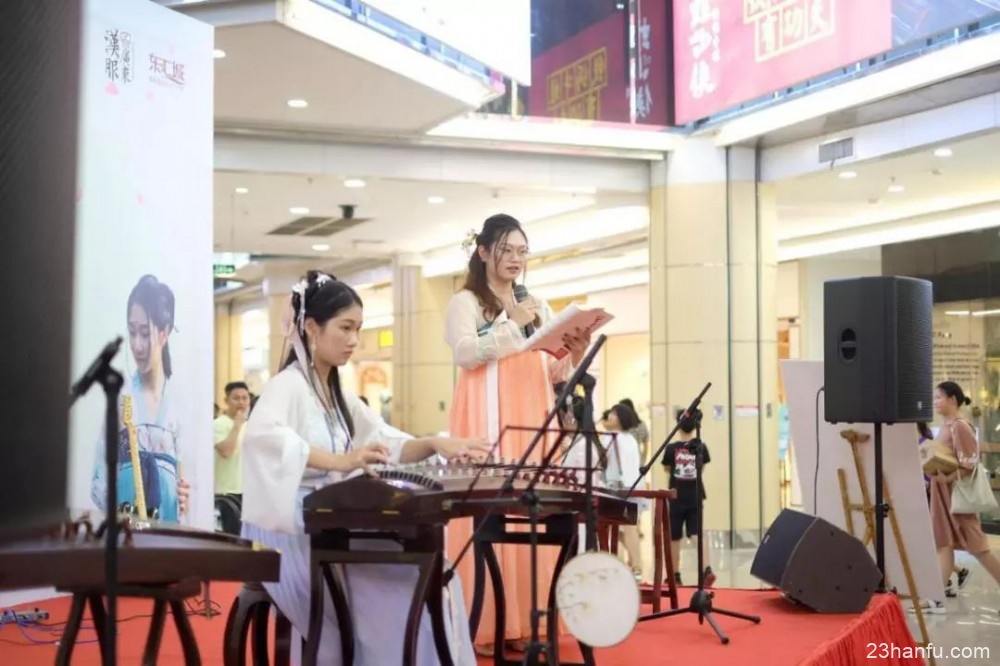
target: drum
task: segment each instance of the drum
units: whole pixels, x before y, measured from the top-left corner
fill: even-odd
[[[556,602],[561,618],[572,635],[584,644],[593,647],[609,647],[619,644],[629,636],[637,624],[640,611],[640,591],[632,571],[621,559],[607,552],[587,552],[570,560],[561,571],[556,586]]]

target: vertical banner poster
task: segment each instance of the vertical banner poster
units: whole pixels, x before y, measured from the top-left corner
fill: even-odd
[[[82,60],[76,263],[74,291],[72,375],[78,378],[107,343],[120,335],[124,342],[113,364],[125,377],[119,404],[117,498],[134,506],[140,481],[147,509],[162,521],[213,529],[213,311],[212,298],[213,27],[146,0],[88,0],[85,4]],[[105,509],[105,395],[97,384],[72,409],[71,420],[70,475],[70,510]],[[181,479],[190,484],[190,498],[185,507],[179,493]]]

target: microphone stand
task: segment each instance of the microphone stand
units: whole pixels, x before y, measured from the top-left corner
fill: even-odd
[[[106,478],[105,561],[106,595],[107,603],[102,663],[110,665],[116,664],[117,568],[117,552],[119,531],[117,507],[118,409],[119,395],[124,382],[122,375],[109,364],[120,349],[123,339],[118,337],[104,348],[80,380],[72,386],[70,406],[88,391],[94,382],[99,383],[104,390],[106,398],[105,427],[106,434],[105,447]]]
[[[592,346],[559,394],[556,401],[525,451],[509,473],[494,499],[485,501],[492,504],[444,576],[445,586],[451,580],[460,561],[474,543],[498,505],[504,502],[504,496],[512,492],[520,471],[527,469],[527,462],[564,404],[584,375],[606,340],[606,336],[602,334]],[[537,561],[538,539],[538,525],[541,503],[535,491],[535,486],[546,467],[551,466],[551,462],[558,449],[557,445],[547,453],[521,498],[521,502],[528,506],[530,529],[530,577],[532,592],[530,620],[531,626],[531,640],[523,660],[524,666],[539,666],[543,663],[552,663],[551,642],[555,638],[549,635],[545,642],[541,641],[539,626],[541,616],[548,612],[539,610],[538,593],[538,565]],[[540,658],[544,652],[547,661],[542,662]],[[588,498],[588,506],[593,502]]]
[[[667,447],[677,433],[684,418],[692,414],[697,409],[706,393],[712,385],[709,381],[678,420],[674,427],[654,453],[650,457],[646,464],[640,467],[640,474],[632,485],[624,495],[624,499],[628,500],[651,469],[656,461]]]
[[[592,398],[595,381],[588,375],[584,375],[590,381],[585,381],[581,378],[584,388],[584,406],[582,422],[578,426],[578,431],[584,432],[585,454],[585,486],[584,490],[585,504],[585,551],[597,551],[597,525],[593,495],[594,491],[593,476],[595,470],[593,458],[594,446],[599,446],[594,419]],[[606,458],[602,455],[602,462],[606,468]]]
[[[760,616],[755,616],[713,607],[714,593],[706,590],[704,586],[705,575],[703,558],[704,548],[703,523],[703,498],[702,465],[701,418],[696,418],[695,423],[695,439],[689,441],[685,446],[695,454],[695,480],[697,503],[696,513],[697,527],[697,551],[698,583],[697,590],[693,593],[688,607],[654,613],[640,617],[641,622],[666,617],[671,617],[689,613],[697,613],[699,625],[707,621],[724,645],[729,644],[729,638],[720,628],[714,620],[713,613],[745,620],[758,624],[761,620]],[[687,418],[692,418],[699,403],[712,383],[708,383],[692,404],[678,420],[671,434],[650,461],[650,466]]]

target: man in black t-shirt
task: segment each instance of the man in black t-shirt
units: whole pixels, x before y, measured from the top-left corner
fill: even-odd
[[[669,476],[669,488],[676,490],[677,497],[670,502],[671,540],[671,555],[677,584],[681,584],[680,568],[680,543],[685,531],[688,538],[697,540],[699,530],[698,515],[698,495],[695,470],[696,460],[700,462],[698,477],[703,473],[704,465],[711,461],[707,445],[695,435],[701,420],[701,411],[696,409],[693,414],[685,417],[684,412],[678,412],[677,417],[680,424],[677,440],[666,447],[662,462]],[[709,564],[707,541],[703,541],[694,545],[703,549],[703,559],[705,566],[705,585],[710,586],[716,580]],[[702,476],[701,501],[705,501],[706,495]]]

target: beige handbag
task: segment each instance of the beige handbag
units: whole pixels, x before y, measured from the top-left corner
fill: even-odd
[[[960,473],[953,483],[951,501],[951,514],[975,514],[992,512],[998,508],[998,503],[994,495],[989,479],[989,473],[981,463],[977,462],[970,474],[964,477]],[[977,461],[979,448],[977,440]],[[953,441],[955,441],[954,430],[953,428]]]

